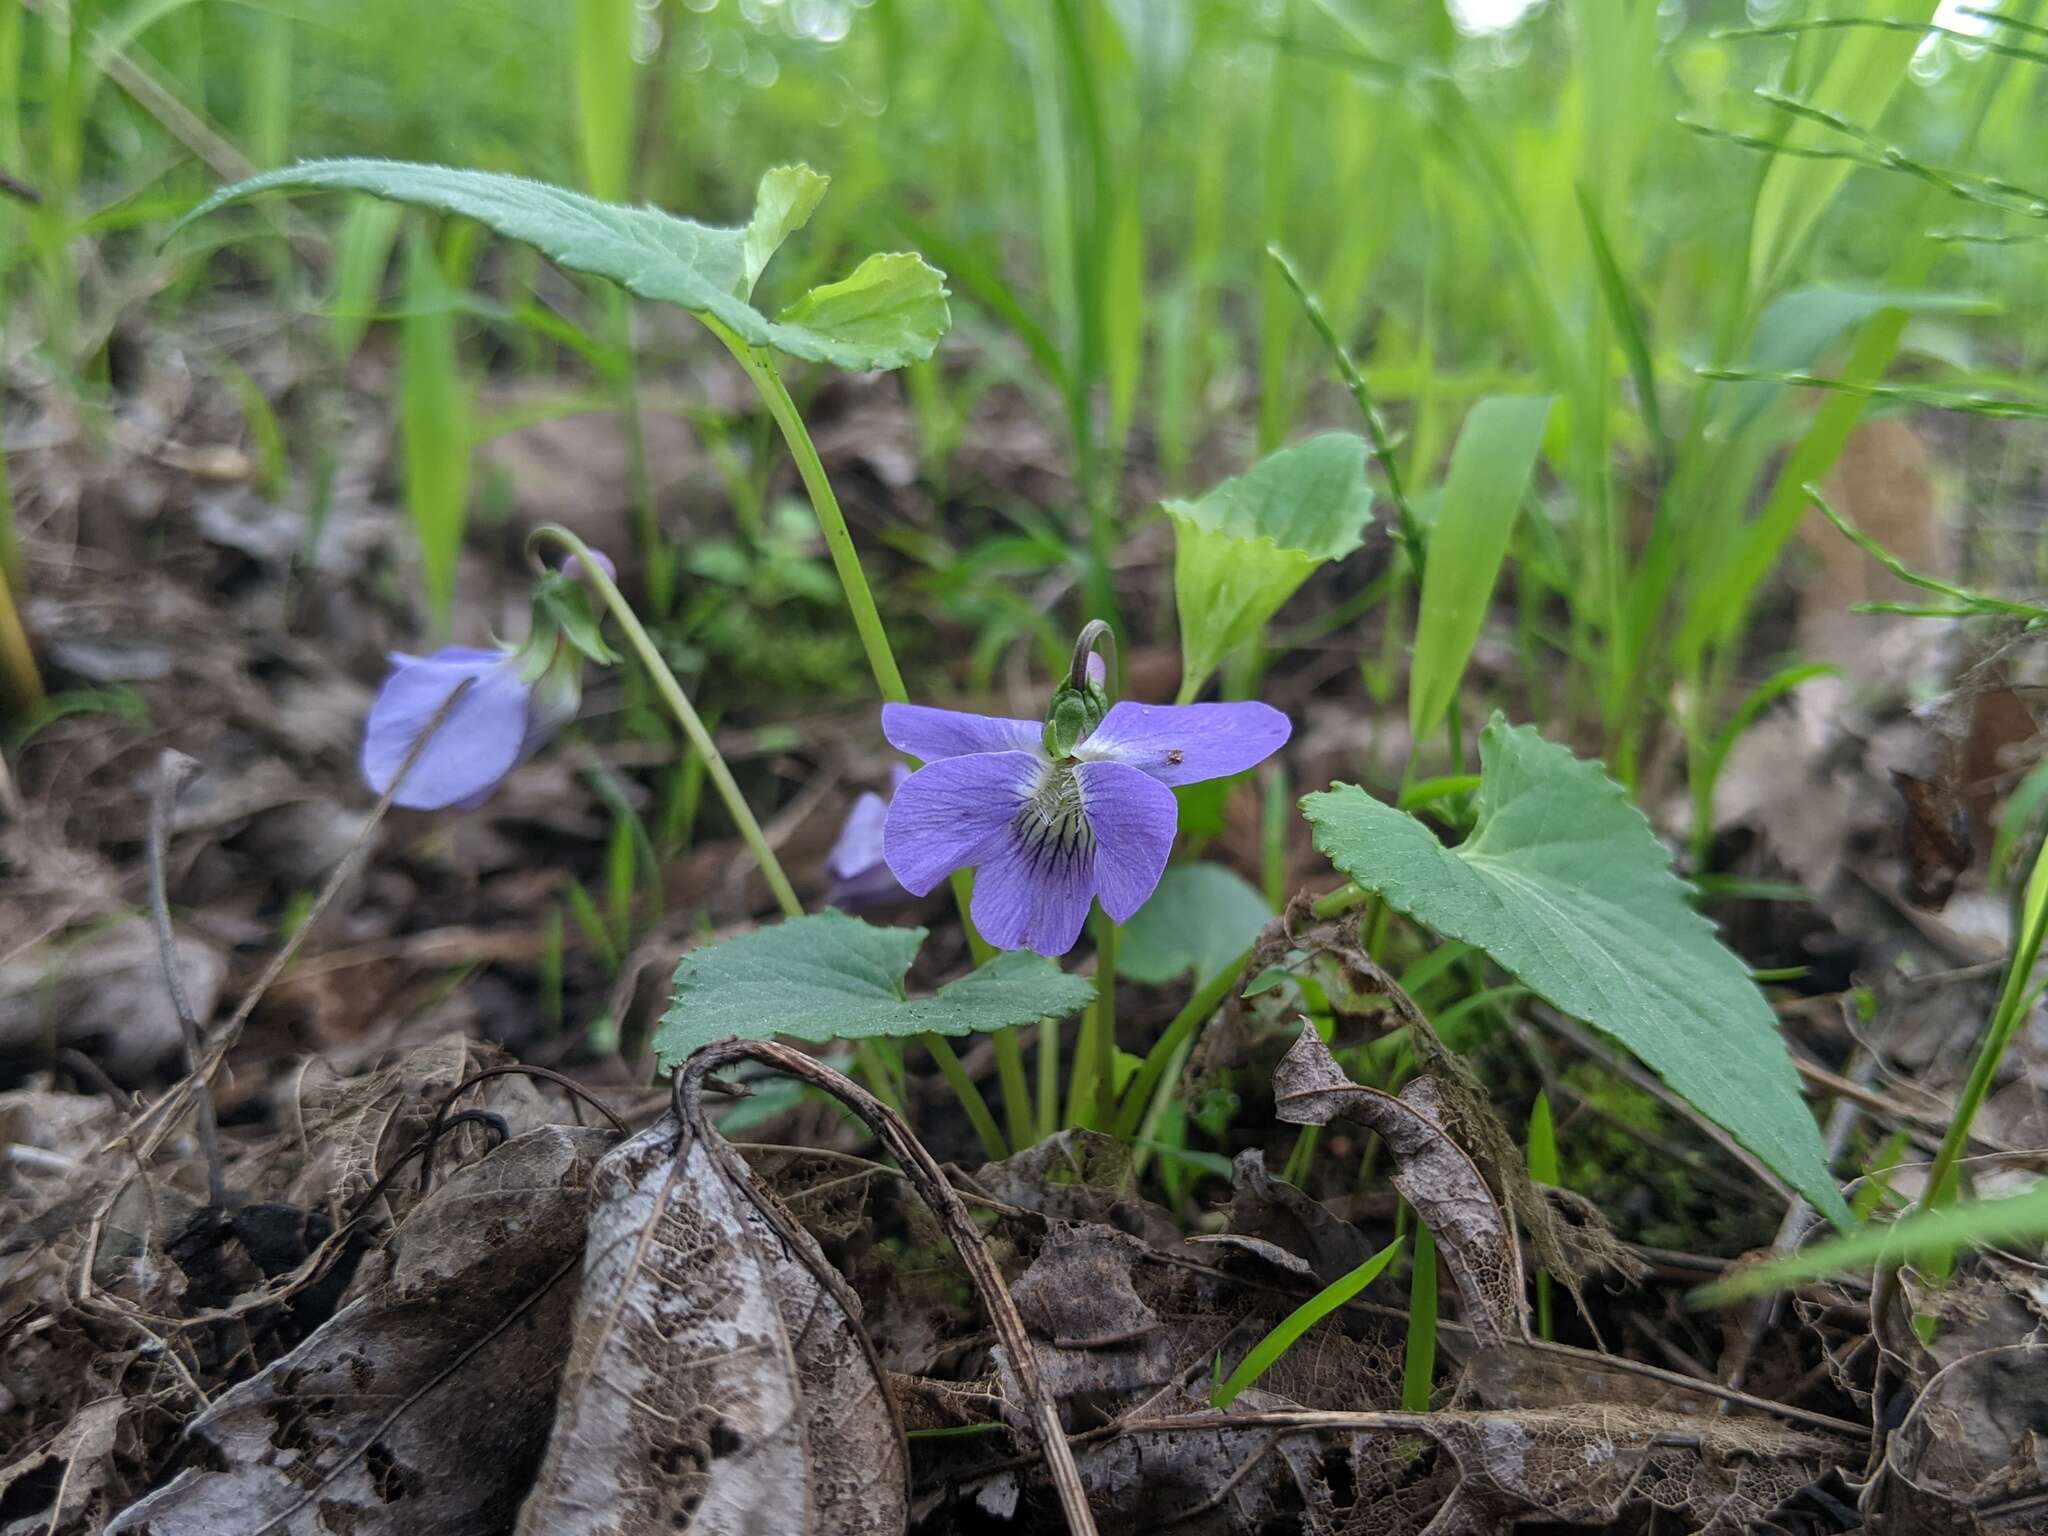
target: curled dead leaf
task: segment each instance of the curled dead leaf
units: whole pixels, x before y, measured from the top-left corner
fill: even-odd
[[[1442,1123],[1442,1110],[1430,1079],[1416,1079],[1397,1097],[1349,1081],[1313,1026],[1307,1024],[1274,1073],[1277,1118],[1292,1124],[1324,1125],[1341,1115],[1355,1119],[1380,1135],[1395,1160],[1393,1183],[1434,1234],[1463,1301],[1468,1322],[1482,1347],[1528,1337],[1526,1297],[1518,1245],[1493,1193],[1468,1154],[1453,1141]]]
[[[120,1396],[102,1397],[82,1406],[56,1434],[0,1469],[0,1536],[84,1536],[103,1527],[112,1475],[111,1460],[122,1419],[136,1406]]]
[[[888,1533],[902,1530],[906,1518],[907,1454],[893,1402],[859,1323],[859,1304],[814,1244],[707,1123],[671,1113],[606,1156],[593,1180],[588,1243],[571,1347],[545,1463],[519,1516],[521,1533],[652,1535],[657,1532]]]

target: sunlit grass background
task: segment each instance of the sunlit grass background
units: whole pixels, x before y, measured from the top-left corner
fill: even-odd
[[[0,163],[40,199],[0,206],[11,365],[93,409],[108,398],[123,323],[174,324],[190,306],[257,293],[289,315],[322,315],[338,366],[379,323],[398,331],[407,503],[420,527],[429,600],[445,612],[478,443],[504,426],[474,408],[479,379],[525,374],[562,383],[562,411],[624,401],[676,357],[609,291],[534,281],[538,262],[459,227],[347,200],[257,207],[162,243],[174,217],[226,177],[315,155],[390,156],[517,172],[716,221],[741,218],[763,167],[802,158],[836,178],[816,226],[769,278],[790,294],[873,247],[917,247],[949,273],[959,325],[945,353],[907,376],[923,471],[944,488],[966,417],[988,388],[1014,385],[1056,426],[1073,490],[1065,505],[1014,507],[1016,530],[991,548],[904,532],[902,546],[940,574],[948,608],[981,624],[978,670],[1021,634],[1056,649],[1060,625],[1009,596],[1019,571],[1073,564],[1085,607],[1114,613],[1112,555],[1166,493],[1190,491],[1351,407],[1268,246],[1288,252],[1395,427],[1397,463],[1424,519],[1469,405],[1488,393],[1554,394],[1536,497],[1510,552],[1523,687],[1539,713],[1576,722],[1628,780],[1659,732],[1676,731],[1701,773],[1743,687],[1768,674],[1747,642],[1758,599],[1807,509],[1802,494],[1871,411],[1933,405],[2002,416],[2002,464],[2020,486],[2037,458],[2047,200],[2038,129],[2048,9],[2035,1],[1827,5],[1484,0],[1392,5],[1353,0],[1012,0],[540,0],[522,4],[40,0],[0,17]],[[319,456],[308,422],[270,418],[258,390],[241,391],[276,484]],[[1363,675],[1375,697],[1399,691],[1411,599],[1394,586]],[[734,514],[759,533],[758,483],[734,476]],[[668,611],[676,573],[657,559],[646,573],[653,609]],[[725,424],[698,416],[715,453]],[[239,245],[252,222],[279,238]]]

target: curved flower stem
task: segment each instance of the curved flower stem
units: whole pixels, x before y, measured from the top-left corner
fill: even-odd
[[[770,359],[714,317],[699,316],[748,376],[775,421],[798,470],[829,551],[877,687],[885,702],[908,703],[908,694],[842,510],[799,411]],[[1012,1137],[1022,1144],[1029,1142],[1030,1101],[1020,1045],[1013,1027],[996,1031],[992,1039]],[[972,878],[964,869],[953,874],[951,887],[975,967],[985,964],[995,952],[977,930],[970,913]],[[961,1099],[972,1119],[981,1096],[975,1090],[973,1100]]]
[[[586,578],[597,588],[688,740],[704,762],[706,770],[786,917],[803,916],[803,909],[778,860],[705,726],[628,602],[581,539],[560,525],[549,524],[536,529],[529,539],[529,547],[541,540],[551,540],[579,558]]]
[[[699,316],[726,347],[758,391],[776,423],[795,462],[816,515],[879,691],[886,702],[908,703],[908,695],[842,511],[799,412],[775,368],[756,349],[715,318]]]
[[[1248,948],[1197,989],[1154,1044],[1122,1098],[1114,1123],[1115,1134],[1129,1138],[1166,1103],[1175,1084],[1171,1064],[1192,1041],[1202,1024],[1226,1002],[1252,955]]]
[[[934,1033],[925,1033],[921,1039],[967,1115],[990,1160],[1000,1162],[1009,1155],[1008,1146],[982,1095],[947,1039]]]

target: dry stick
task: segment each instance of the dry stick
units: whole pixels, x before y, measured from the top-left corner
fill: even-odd
[[[453,1105],[462,1094],[494,1077],[516,1075],[554,1083],[569,1096],[572,1111],[580,1128],[582,1121],[580,1103],[587,1102],[604,1115],[622,1136],[626,1130],[625,1122],[598,1098],[566,1074],[548,1068],[520,1063],[509,1063],[482,1069],[463,1079],[444,1096],[424,1138],[421,1153],[420,1191],[424,1194],[430,1185],[433,1162],[433,1149],[443,1131],[454,1121]]]
[[[202,769],[200,763],[177,750],[166,750],[159,756],[157,781],[150,802],[146,852],[150,907],[165,983],[181,1028],[184,1048],[184,1068],[187,1074],[195,1073],[202,1052],[202,1027],[193,1010],[183,981],[168,904],[165,862],[172,813],[182,791]],[[225,1209],[226,1191],[210,1085],[200,1080],[194,1089],[197,1140],[206,1166],[209,1206],[215,1210]]]
[[[1213,1434],[1219,1430],[1268,1428],[1283,1432],[1331,1432],[1398,1433],[1434,1440],[1441,1432],[1442,1413],[1395,1411],[1337,1411],[1295,1409],[1223,1414],[1187,1414],[1123,1422],[1116,1428],[1119,1434],[1181,1433],[1196,1432]],[[1703,1444],[1702,1435],[1674,1429],[1650,1436],[1653,1446],[1700,1450]]]
[[[701,1116],[699,1097],[705,1075],[744,1060],[757,1060],[831,1094],[863,1120],[900,1165],[947,1230],[1011,1363],[1031,1410],[1048,1470],[1073,1536],[1096,1536],[1097,1529],[1053,1399],[1040,1378],[1035,1351],[1021,1316],[978,1228],[941,1168],[898,1115],[860,1085],[810,1056],[773,1042],[730,1040],[705,1046],[690,1057],[679,1074],[678,1096],[687,1108],[685,1125]]]
[[[184,1096],[209,1083],[259,1002],[292,961],[329,906],[365,860],[372,837],[419,758],[476,679],[464,678],[442,703],[412,743],[390,785],[381,796],[340,863],[330,875],[306,917],[250,988],[200,1063],[108,1144],[109,1149],[148,1131],[139,1146],[139,1157],[153,1156],[183,1106]]]

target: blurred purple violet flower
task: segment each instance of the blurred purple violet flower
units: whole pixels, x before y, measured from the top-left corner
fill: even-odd
[[[604,643],[573,571],[544,573],[535,589],[532,629],[524,645],[487,648],[445,647],[425,657],[391,653],[392,667],[368,715],[360,762],[365,779],[377,794],[387,792],[418,737],[458,687],[472,681],[401,783],[393,804],[416,809],[470,808],[482,803],[517,765],[535,753],[573,720],[580,705],[582,668],[586,659],[608,664],[617,658]]]
[[[971,918],[989,942],[1002,949],[1028,948],[1048,957],[1064,954],[1077,940],[1093,900],[1117,923],[1129,919],[1149,898],[1164,872],[1178,826],[1174,786],[1233,775],[1257,765],[1286,742],[1292,729],[1284,713],[1258,702],[1157,706],[1110,702],[1082,654],[1056,695],[1047,722],[988,717],[912,705],[884,705],[883,732],[894,747],[927,763],[898,789],[885,817],[884,850],[889,869],[909,892],[923,896],[961,866],[978,869]]]
[[[826,899],[830,905],[852,911],[909,898],[889,868],[884,856],[884,831],[889,802],[910,776],[910,770],[900,764],[892,766],[888,797],[870,790],[859,795],[846,817],[838,839],[824,863],[831,883]]]

